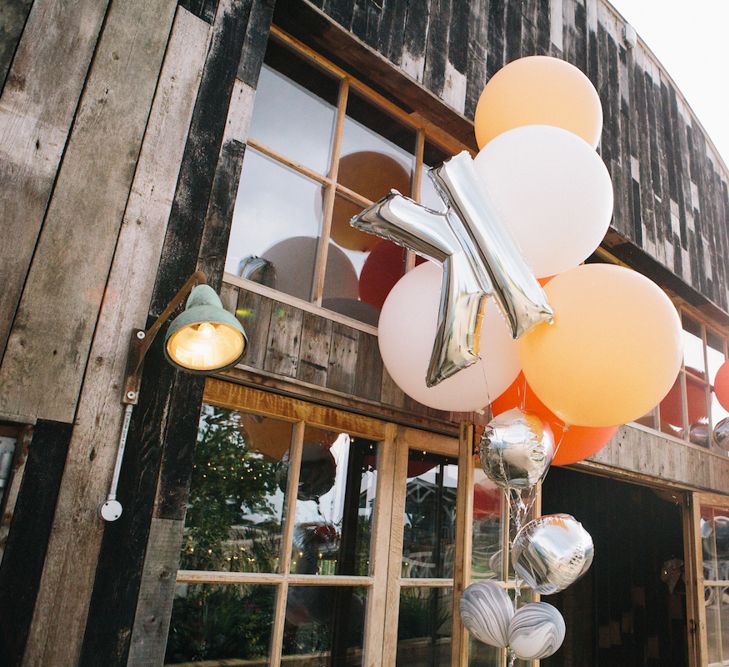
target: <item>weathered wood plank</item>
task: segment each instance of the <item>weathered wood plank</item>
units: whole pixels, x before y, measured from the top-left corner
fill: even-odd
[[[176,582],[175,574],[179,566],[180,546],[182,541],[184,522],[176,520],[153,518],[148,541],[154,545],[154,549],[147,552],[141,586],[141,592],[137,607],[128,661],[127,665],[157,667],[160,663],[160,646],[166,646]]]
[[[272,305],[272,312],[266,347],[266,353],[263,368],[268,371],[281,375],[295,377],[297,373],[303,320],[303,311],[285,303],[275,301]]]
[[[356,371],[358,342],[361,332],[336,322],[332,326],[332,332],[329,362],[329,370],[327,376],[327,386],[332,389],[350,394],[354,393]]]
[[[0,5],[0,92],[4,86],[7,74],[31,8],[34,0],[7,0]]]
[[[107,297],[103,303],[91,352],[92,363],[87,368],[67,465],[59,497],[53,533],[49,545],[49,558],[44,572],[26,657],[26,664],[75,664],[79,654],[103,528],[96,515],[96,508],[106,494],[113,466],[121,419],[120,388],[126,364],[127,336],[119,334],[144,325],[155,278],[148,268],[158,262],[208,40],[208,25],[184,10],[179,10],[167,50],[107,286]],[[55,623],[54,618],[65,618],[63,625]],[[77,550],[81,541],[85,549]]]
[[[73,11],[64,11],[62,0],[37,2],[31,10],[0,100],[0,206],[4,234],[14,242],[0,246],[0,326],[0,355],[4,351],[21,294],[61,158],[107,6],[109,0],[82,0]]]
[[[176,372],[165,360],[160,339],[155,342],[147,356],[138,405],[133,417],[120,478],[119,498],[126,509],[119,520],[105,528],[79,665],[90,667],[98,664],[98,656],[103,655],[106,666],[126,665],[140,587],[149,532],[155,505],[158,518],[179,520],[179,495],[188,482],[181,475],[182,469],[191,470],[191,455],[197,435],[198,414],[203,384],[199,377]],[[243,47],[250,11],[249,0],[220,0],[185,148],[153,294],[151,319],[196,268],[215,173],[226,128],[227,112]],[[170,488],[157,498],[157,484],[161,476],[169,480]],[[161,516],[162,511],[171,511],[172,517]],[[168,442],[171,451],[162,458]],[[161,465],[169,466],[168,470],[160,472]],[[108,604],[109,599],[115,600],[113,607]]]
[[[244,363],[248,366],[259,369],[263,369],[267,346],[268,334],[270,325],[273,301],[256,293],[240,289],[236,315],[244,326],[248,339],[248,347],[244,357]]]
[[[30,627],[42,572],[60,484],[71,435],[71,425],[40,420],[34,427],[28,455],[0,570],[0,663],[4,665],[20,665]]]
[[[383,371],[383,363],[379,351],[377,338],[373,335],[360,332],[357,345],[357,359],[356,363],[353,393],[357,396],[373,400],[379,400],[381,391]]]
[[[131,1],[110,8],[78,111],[22,297],[0,370],[0,383],[13,391],[4,392],[2,411],[68,422],[72,421],[111,262],[175,10],[175,0]]]
[[[301,337],[301,345],[297,376],[300,380],[321,386],[326,386],[332,333],[332,320],[306,312],[303,315],[303,323]]]

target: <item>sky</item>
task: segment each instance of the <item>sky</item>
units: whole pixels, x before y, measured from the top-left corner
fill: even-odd
[[[726,36],[729,25],[729,0],[609,0],[612,4],[634,28],[674,80],[722,156],[724,163],[729,165],[729,41]]]

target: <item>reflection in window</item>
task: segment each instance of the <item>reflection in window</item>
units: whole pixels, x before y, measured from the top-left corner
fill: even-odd
[[[200,421],[198,440],[195,451],[189,503],[186,516],[181,558],[181,569],[252,572],[277,572],[280,559],[282,523],[288,468],[286,462],[292,434],[291,423],[204,404]]]
[[[457,459],[411,450],[408,456],[407,488],[405,501],[402,570],[402,576],[406,578],[453,578],[453,564],[455,545],[456,513],[456,496],[458,477]]]
[[[319,70],[273,44],[268,49],[256,92],[249,133],[250,137],[286,156],[293,161],[304,165],[322,174],[328,173],[339,83]]]
[[[503,491],[487,477],[477,464],[474,468],[473,511],[472,570],[471,575],[473,580],[496,578],[501,578],[501,541],[502,537],[501,518],[501,513],[503,498]]]
[[[707,354],[708,374],[709,380],[713,383],[716,374],[725,361],[724,346],[724,339],[719,336],[712,331],[707,329],[707,346],[706,350]],[[712,428],[720,421],[729,416],[729,412],[722,407],[716,398],[715,394],[711,390],[711,424]]]
[[[291,571],[297,574],[354,575],[368,575],[370,568],[370,545],[377,480],[377,443],[348,435],[307,426],[304,437],[295,516],[291,564]]]
[[[443,667],[451,665],[451,642],[453,593],[451,588],[425,588],[405,587],[401,589],[398,624],[398,641],[396,665],[412,667]]]
[[[367,596],[367,588],[316,586],[290,586],[288,591],[283,642],[283,656],[301,656],[300,663],[285,657],[281,663],[322,667],[337,666],[348,667],[362,664],[362,654]]]
[[[165,665],[176,665],[209,660],[214,661],[231,660],[230,664],[263,665],[268,664],[274,613],[275,588],[271,586],[249,585],[178,584],[176,588],[165,659]]]
[[[725,508],[701,506],[700,530],[702,546],[704,578],[705,582],[704,594],[706,614],[707,638],[709,657],[709,663],[726,664],[729,660],[729,591],[723,583],[729,579],[729,512]]]

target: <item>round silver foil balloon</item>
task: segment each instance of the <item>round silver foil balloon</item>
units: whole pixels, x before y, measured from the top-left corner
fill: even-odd
[[[544,516],[529,522],[518,533],[514,541],[512,555],[515,572],[536,592],[547,595],[564,590],[582,576],[590,567],[594,554],[594,546],[591,536],[572,516],[565,514],[557,514]]]
[[[543,478],[552,460],[554,452],[554,439],[551,429],[537,416],[517,409],[513,409],[499,415],[490,421],[485,430],[480,442],[480,454],[481,466],[488,477],[501,487],[518,490],[530,489]]]
[[[542,602],[529,603],[520,608],[513,617],[509,626],[509,646],[520,660],[535,660],[549,657],[559,649],[563,642],[566,630],[564,619],[559,611],[552,605]]]
[[[729,451],[729,417],[727,417],[718,422],[714,428],[712,437],[715,444],[720,448],[726,451]]]
[[[476,582],[467,587],[464,591],[460,600],[461,619],[465,626],[474,637],[485,644],[499,648],[505,648],[508,644],[509,624],[514,614],[513,603],[504,589],[494,582]]]

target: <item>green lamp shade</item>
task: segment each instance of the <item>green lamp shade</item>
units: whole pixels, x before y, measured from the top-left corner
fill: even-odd
[[[185,310],[173,320],[168,329],[165,341],[165,353],[172,364],[182,369],[192,372],[207,373],[228,368],[235,365],[244,354],[247,343],[247,339],[244,329],[235,316],[224,309],[219,297],[210,286],[203,284],[195,287],[189,295]]]

